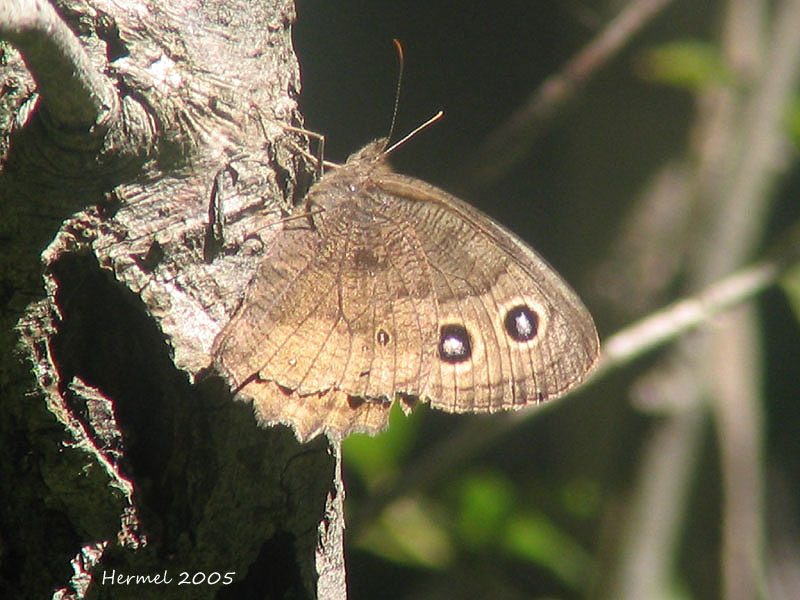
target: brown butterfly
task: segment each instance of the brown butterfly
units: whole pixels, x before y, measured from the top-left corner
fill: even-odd
[[[237,313],[218,336],[213,347],[217,368],[228,377],[236,392],[252,399],[261,423],[288,423],[302,441],[322,432],[341,437],[352,431],[377,432],[386,426],[391,401],[400,397],[407,408],[415,398],[450,412],[490,412],[521,407],[560,396],[583,381],[597,360],[599,343],[592,317],[574,292],[544,260],[514,234],[469,204],[423,181],[392,172],[387,161],[386,140],[376,140],[351,156],[344,165],[328,171],[312,188],[294,213],[308,218],[286,222],[269,245]]]

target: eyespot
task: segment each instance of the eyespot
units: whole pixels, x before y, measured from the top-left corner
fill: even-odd
[[[509,310],[506,314],[504,321],[504,327],[509,336],[516,341],[523,342],[533,339],[537,334],[539,323],[539,317],[537,313],[525,305],[518,305]]]
[[[442,326],[440,330],[440,337],[438,349],[440,358],[447,363],[456,364],[467,360],[472,356],[471,338],[466,328],[461,325],[455,324],[448,324]]]
[[[379,329],[376,334],[376,340],[380,346],[386,346],[391,341],[391,337],[389,333],[384,329]]]

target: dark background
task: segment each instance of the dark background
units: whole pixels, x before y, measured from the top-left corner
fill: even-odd
[[[469,186],[462,173],[476,146],[548,76],[557,71],[613,15],[559,2],[506,2],[489,5],[479,2],[318,2],[298,1],[295,37],[303,84],[300,100],[308,128],[326,135],[326,158],[340,162],[371,139],[387,135],[393,107],[398,68],[392,38],[400,39],[406,50],[406,59],[395,139],[417,126],[441,108],[446,117],[396,152],[392,159],[396,169],[457,192]],[[637,42],[602,71],[535,142],[528,157],[501,181],[466,198],[522,235],[578,286],[576,279],[609,235],[596,235],[597,228],[609,228],[643,182],[643,176],[672,153],[683,150],[691,97],[664,86],[654,86],[639,79],[631,66],[639,47],[670,39],[676,27],[686,37],[712,19],[710,14],[694,14],[692,7],[681,6],[666,13],[637,37]],[[661,23],[669,24],[669,31],[658,31]]]
[[[667,42],[691,38],[717,44],[720,3],[675,2],[633,38],[543,129],[528,152],[508,174],[481,190],[472,185],[465,170],[477,146],[549,76],[559,71],[615,13],[602,2],[411,2],[298,0],[294,38],[304,80],[300,101],[307,128],[326,135],[326,159],[340,162],[371,139],[388,134],[398,70],[392,37],[403,41],[406,59],[395,140],[442,108],[446,117],[399,149],[391,158],[396,169],[457,193],[518,233],[559,270],[583,298],[596,319],[602,339],[646,313],[641,307],[623,310],[607,305],[597,270],[622,230],[624,219],[657,170],[669,160],[688,154],[696,99],[692,92],[642,77],[641,53]],[[613,568],[620,560],[618,544],[633,492],[642,484],[638,461],[659,417],[632,406],[628,386],[660,356],[658,352],[544,410],[489,447],[472,452],[465,461],[436,475],[376,516],[364,511],[398,474],[412,473],[476,417],[447,415],[419,408],[411,419],[397,418],[388,434],[375,440],[352,438],[346,445],[349,584],[352,598],[460,598],[605,597]],[[764,470],[768,478],[768,495],[781,486],[781,516],[763,515],[770,527],[796,527],[800,365],[800,331],[785,297],[775,289],[760,298],[764,347]],[[720,475],[713,423],[709,417],[703,442],[696,450],[696,466],[672,561],[677,585],[692,598],[720,597]],[[764,233],[764,244],[798,215],[798,173],[795,168],[780,183],[771,228]]]

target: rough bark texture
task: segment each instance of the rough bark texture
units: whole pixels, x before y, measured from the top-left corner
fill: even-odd
[[[3,300],[0,430],[5,456],[0,473],[2,549],[0,596],[20,598],[142,598],[344,598],[342,491],[337,450],[322,437],[300,446],[288,428],[258,429],[250,406],[233,401],[227,385],[209,369],[212,341],[235,309],[272,231],[269,226],[306,188],[296,184],[308,171],[298,150],[302,143],[277,123],[301,124],[295,100],[300,77],[289,34],[294,11],[290,2],[159,2],[65,0],[57,5],[58,14],[35,13],[32,2],[10,2],[0,13],[0,53],[3,81],[0,103],[3,169],[0,173],[0,296]],[[110,583],[110,576],[150,576],[150,583]],[[208,582],[231,571],[230,585]],[[68,72],[42,65],[73,64]],[[152,582],[159,573],[172,581]]]

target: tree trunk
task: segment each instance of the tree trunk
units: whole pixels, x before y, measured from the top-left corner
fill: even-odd
[[[0,35],[4,83],[0,98],[3,169],[0,173],[2,328],[2,358],[0,434],[6,454],[0,474],[3,568],[0,572],[0,596],[21,598],[148,597],[171,598],[344,598],[342,489],[338,447],[321,437],[301,446],[287,427],[258,429],[250,405],[234,401],[226,383],[210,369],[212,342],[235,310],[282,213],[306,191],[309,170],[300,150],[306,142],[280,125],[302,125],[296,104],[300,75],[289,35],[294,6],[280,0],[152,3],[63,0],[56,9],[42,2],[6,0],[0,8]]]

